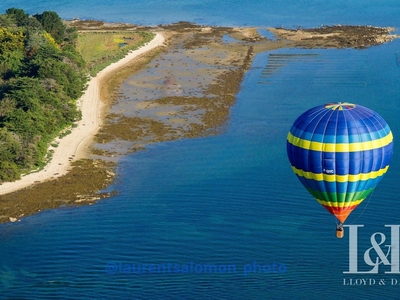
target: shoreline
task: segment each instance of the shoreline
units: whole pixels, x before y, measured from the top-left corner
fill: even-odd
[[[52,148],[54,151],[52,158],[42,170],[30,173],[13,182],[5,182],[0,187],[0,196],[23,189],[37,183],[42,182],[60,177],[66,174],[70,171],[71,163],[76,160],[86,158],[88,149],[92,143],[94,136],[100,128],[103,123],[103,113],[105,105],[101,98],[101,91],[102,83],[120,69],[139,56],[155,48],[164,44],[165,38],[161,33],[156,33],[156,35],[149,43],[138,49],[130,52],[123,58],[117,62],[111,64],[101,71],[89,81],[85,92],[78,101],[82,114],[81,120],[77,123],[77,127],[71,129],[71,133],[58,140],[58,147]]]

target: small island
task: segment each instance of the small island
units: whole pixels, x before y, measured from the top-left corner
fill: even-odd
[[[45,12],[31,17],[18,9],[9,9],[0,19],[0,55],[5,59],[1,66],[0,95],[0,138],[2,142],[0,168],[0,222],[14,221],[42,210],[63,206],[88,205],[115,192],[99,193],[115,179],[115,166],[119,158],[128,153],[142,150],[150,143],[218,134],[223,131],[242,81],[256,54],[280,48],[352,48],[361,49],[389,42],[398,36],[390,34],[394,29],[365,26],[327,26],[312,29],[256,28],[237,28],[204,26],[186,22],[152,27],[87,20],[61,20],[55,12]],[[134,98],[119,94],[119,87],[136,73],[141,79],[130,83],[135,90]],[[22,179],[33,178],[22,188],[16,188],[22,174]],[[260,34],[260,29],[268,30],[275,38],[268,38]],[[75,146],[66,157],[63,150],[71,145]],[[118,110],[118,106],[131,108],[127,110]],[[14,191],[5,193],[6,187]]]

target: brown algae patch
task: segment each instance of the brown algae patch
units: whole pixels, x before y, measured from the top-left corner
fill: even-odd
[[[377,45],[391,41],[399,36],[390,34],[395,29],[388,27],[384,28],[380,27],[364,26],[348,26],[337,25],[333,26],[325,26],[318,28],[305,29],[301,28],[294,30],[279,28],[269,28],[268,30],[275,34],[279,38],[286,40],[294,41],[296,47],[313,48],[319,47],[326,48],[364,48]]]
[[[99,191],[106,188],[114,179],[115,175],[114,173],[115,163],[98,160],[83,159],[72,163],[72,169],[65,175],[49,181],[35,184],[27,188],[11,193],[0,196],[0,222],[3,223],[11,221],[15,221],[25,216],[31,215],[40,211],[47,209],[53,209],[62,206],[74,206],[93,203],[98,200],[112,195],[114,193],[99,193]]]
[[[252,44],[244,42],[232,48],[232,44],[223,44],[221,38],[232,29],[218,29],[217,34],[212,30],[175,34],[169,41],[170,47],[158,55],[149,63],[145,69],[128,77],[120,73],[120,78],[104,90],[113,90],[118,96],[112,97],[119,100],[112,102],[106,122],[97,135],[95,148],[106,149],[114,149],[119,148],[112,143],[118,143],[122,140],[130,141],[129,149],[118,149],[123,154],[137,149],[136,145],[142,146],[150,143],[217,134],[223,129],[229,117],[230,108],[235,101],[235,96],[239,90],[241,82],[245,73],[250,66],[254,53]],[[121,83],[121,88],[117,90],[117,83]]]

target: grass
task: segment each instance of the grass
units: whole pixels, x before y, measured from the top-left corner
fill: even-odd
[[[89,31],[85,32],[80,32],[78,36],[77,48],[86,62],[90,73],[93,76],[110,64],[119,60],[125,56],[130,50],[135,50],[153,39],[154,33],[143,31],[138,31],[130,32],[126,31],[108,32],[92,32]]]

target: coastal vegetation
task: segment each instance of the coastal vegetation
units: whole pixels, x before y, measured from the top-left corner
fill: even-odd
[[[139,48],[154,38],[154,33],[147,31],[106,31],[108,32],[100,31],[83,31],[79,33],[77,40],[77,49],[80,53],[87,64],[87,68],[92,76],[96,75],[101,70],[111,63],[115,62],[123,58],[128,52]]]
[[[56,13],[48,11],[31,16],[21,9],[11,8],[4,14],[0,15],[0,159],[0,182],[17,180],[23,174],[33,169],[40,168],[45,162],[49,143],[57,136],[60,131],[79,119],[81,115],[77,109],[76,100],[82,95],[87,79],[85,63],[76,48],[77,32],[73,27],[67,27]]]
[[[56,137],[61,137],[60,132],[68,133],[68,127],[74,127],[74,122],[80,119],[80,112],[77,106],[77,101],[83,93],[89,74],[93,76],[108,65],[121,59],[131,50],[137,49],[152,39],[155,35],[148,31],[110,31],[104,32],[92,31],[78,32],[78,27],[61,19],[56,12],[48,11],[31,16],[19,8],[10,8],[0,15],[0,176],[0,182],[18,180],[21,175],[43,167],[51,157],[48,147]]]

